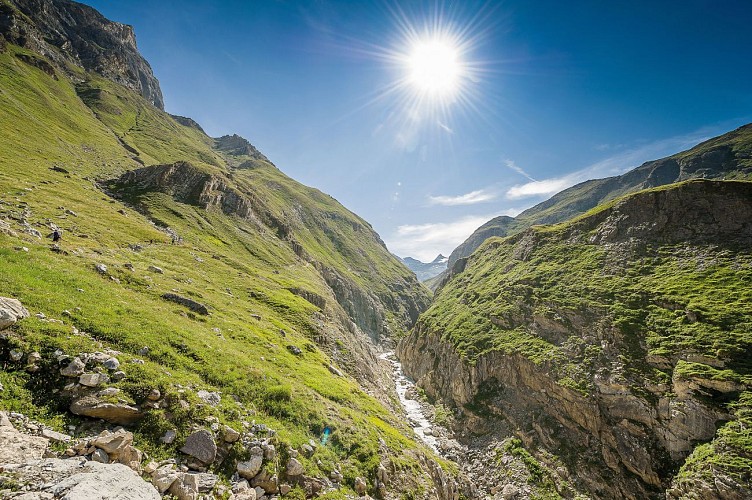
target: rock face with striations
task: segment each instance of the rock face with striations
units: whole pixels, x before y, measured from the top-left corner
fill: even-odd
[[[669,497],[703,483],[709,498],[729,498],[721,492],[749,479],[749,472],[738,472],[739,464],[752,464],[740,438],[749,421],[752,383],[746,367],[752,344],[752,302],[745,299],[752,275],[752,182],[691,181],[664,188],[639,192],[560,226],[530,228],[514,237],[489,240],[444,287],[411,334],[398,344],[398,354],[408,374],[432,397],[444,399],[461,410],[466,432],[482,434],[494,428],[493,421],[504,421],[530,448],[542,447],[562,460],[579,487],[600,498],[663,498],[678,468],[688,463]],[[726,482],[716,487],[702,475],[709,456],[715,474]],[[700,442],[708,445],[687,459]]]
[[[0,34],[8,41],[43,55],[54,63],[65,73],[65,64],[71,64],[96,73],[139,93],[160,110],[164,108],[161,90],[149,64],[138,52],[133,27],[119,23],[109,21],[93,8],[70,0],[11,0],[10,4],[0,3]]]

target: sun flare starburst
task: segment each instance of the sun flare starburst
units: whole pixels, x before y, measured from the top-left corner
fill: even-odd
[[[458,56],[458,50],[449,42],[438,38],[416,41],[406,60],[409,82],[419,91],[434,95],[443,95],[450,94],[456,91],[463,75],[463,70],[461,62]]]

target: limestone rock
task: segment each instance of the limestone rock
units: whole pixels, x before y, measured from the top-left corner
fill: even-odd
[[[116,358],[112,357],[103,362],[103,366],[109,370],[116,370],[119,368],[120,364],[119,360]]]
[[[79,376],[79,384],[89,387],[96,387],[103,384],[108,382],[109,378],[106,374],[102,373],[85,373]]]
[[[236,430],[229,426],[225,425],[223,431],[223,438],[225,442],[229,443],[233,443],[237,442],[240,438],[240,433],[236,431]]]
[[[36,494],[32,498],[45,498],[42,493],[50,493],[55,498],[64,498],[68,500],[87,500],[105,498],[109,500],[161,500],[158,492],[129,468],[121,464],[104,464],[92,461],[49,459],[45,459],[5,468],[5,473],[13,473],[14,481],[25,486],[27,492]],[[38,479],[44,478],[43,482]]]
[[[96,449],[92,454],[91,459],[95,462],[106,464],[108,464],[110,460],[108,455],[104,450],[100,449]]]
[[[198,498],[199,490],[199,482],[196,474],[182,473],[172,484],[169,489],[169,493],[175,496],[179,500],[195,500]]]
[[[74,357],[66,367],[60,369],[61,375],[65,377],[77,377],[83,374],[85,369],[85,363],[78,357]]]
[[[151,265],[148,267],[148,271],[153,272],[160,274],[164,274],[164,270],[157,266]]]
[[[94,395],[85,395],[74,400],[70,407],[70,411],[75,414],[95,418],[100,418],[112,423],[122,425],[128,425],[133,423],[143,417],[144,413],[136,407],[121,403],[113,403],[105,402]]]
[[[170,444],[174,442],[177,436],[177,432],[173,429],[171,429],[166,431],[164,435],[160,438],[160,441],[166,444]]]
[[[105,264],[101,263],[97,263],[96,265],[95,263],[95,270],[100,274],[107,274],[108,268]]]
[[[212,392],[204,390],[199,390],[197,393],[198,398],[208,404],[212,406],[217,406],[221,402],[221,398],[220,394],[216,392]]]
[[[44,428],[41,432],[42,437],[46,438],[54,442],[68,442],[72,440],[71,436],[55,431],[50,429]]]
[[[186,440],[185,444],[180,451],[197,459],[206,465],[213,463],[216,457],[217,451],[217,447],[212,435],[208,430],[200,430],[190,435]]]
[[[10,298],[0,297],[0,330],[5,329],[22,319],[29,317],[30,315],[27,309],[23,306],[21,302],[15,299]]]
[[[124,450],[132,444],[133,440],[133,433],[121,429],[120,431],[114,432],[104,431],[92,441],[92,444],[98,448],[102,449],[109,455],[119,456]]]
[[[179,477],[180,473],[176,471],[170,466],[166,466],[157,469],[154,473],[152,483],[159,492],[161,494],[165,493]]]
[[[16,430],[13,426],[5,413],[0,412],[0,465],[15,463],[22,463],[28,461],[41,459],[48,445],[48,440],[44,438],[27,435]]]

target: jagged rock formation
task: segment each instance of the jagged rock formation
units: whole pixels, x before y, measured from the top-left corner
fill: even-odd
[[[503,216],[497,217],[478,228],[470,237],[453,251],[449,258],[449,270],[459,260],[469,256],[489,237],[511,235],[535,224],[550,224],[564,221],[606,202],[628,193],[696,178],[719,179],[752,179],[752,123],[731,132],[704,142],[687,151],[662,159],[648,162],[622,175],[601,179],[589,180],[564,190],[547,200],[524,211],[514,218]]]
[[[749,303],[739,296],[752,279],[752,182],[692,181],[668,187],[640,192],[594,210],[581,218],[556,226],[531,228],[507,239],[491,239],[462,264],[412,332],[397,348],[405,369],[430,396],[451,402],[464,414],[459,421],[467,433],[486,434],[500,420],[527,445],[543,447],[561,459],[578,486],[599,498],[661,498],[679,467],[699,443],[719,442],[691,463],[711,457],[717,476],[730,478],[720,486],[699,488],[713,498],[735,498],[722,493],[750,476],[731,464],[744,464],[749,450],[724,436],[736,435],[734,420],[743,417],[747,403],[735,403],[752,388],[748,359],[752,344],[748,326],[752,313]],[[701,468],[694,465],[684,470],[673,496],[708,481],[697,477]]]
[[[215,149],[232,157],[247,157],[246,161],[238,164],[235,168],[254,168],[258,162],[264,162],[273,165],[271,161],[246,139],[236,134],[231,135],[227,135],[214,139]]]
[[[0,33],[6,41],[40,54],[54,63],[63,73],[67,73],[66,64],[71,64],[96,73],[137,92],[159,109],[165,108],[161,90],[149,64],[138,52],[133,27],[119,23],[109,21],[93,8],[70,0],[11,0],[11,4],[0,3]],[[45,60],[31,59],[50,67],[46,72],[54,71]]]

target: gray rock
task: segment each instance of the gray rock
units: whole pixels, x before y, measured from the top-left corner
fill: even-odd
[[[519,493],[519,488],[513,484],[510,483],[505,485],[501,492],[501,495],[504,500],[509,500],[513,499],[517,497]]]
[[[112,374],[112,377],[113,381],[120,381],[126,378],[127,376],[125,372],[121,371],[117,371]]]
[[[85,373],[79,376],[79,384],[89,387],[96,387],[109,381],[109,377],[105,374],[101,373]]]
[[[147,397],[148,400],[153,401],[158,401],[161,397],[161,392],[157,389],[152,389],[152,390]]]
[[[104,450],[97,448],[92,454],[91,459],[92,461],[101,463],[106,464],[108,464],[110,460],[108,455]]]
[[[179,500],[195,500],[198,498],[199,488],[199,482],[196,474],[184,473],[173,482],[168,491]]]
[[[95,263],[95,270],[99,273],[105,275],[103,274],[107,274],[107,271],[108,269],[106,265],[101,263],[97,263],[96,265]]]
[[[160,438],[160,441],[166,444],[170,444],[174,442],[177,436],[177,434],[175,430],[171,429],[166,431],[164,435]]]
[[[213,463],[216,457],[217,447],[212,435],[208,430],[200,430],[190,435],[186,440],[185,444],[180,451],[197,459],[206,465]]]
[[[298,460],[294,458],[290,458],[287,463],[286,469],[287,475],[293,477],[302,475],[305,471],[304,467]]]
[[[196,473],[195,475],[197,479],[198,487],[198,491],[202,493],[206,493],[212,491],[219,479],[217,475],[209,473]]]
[[[249,480],[254,478],[259,472],[263,464],[263,455],[252,455],[248,461],[238,462],[237,467],[237,471],[240,476]]]
[[[160,274],[164,274],[164,272],[162,268],[152,265],[151,264],[148,268],[148,271],[153,272]]]
[[[86,500],[106,498],[110,500],[160,500],[159,493],[132,470],[122,464],[104,464],[92,461],[49,459],[13,466],[12,471],[15,482],[23,485],[28,494],[34,494],[35,499],[44,498],[44,494],[49,493],[55,498],[64,498],[68,500]],[[5,472],[9,472],[7,466]]]
[[[162,298],[169,301],[177,303],[184,306],[197,313],[204,315],[209,315],[209,311],[206,305],[200,303],[191,299],[172,293],[167,293],[163,295],[162,294]]]
[[[181,473],[176,471],[170,466],[166,466],[157,469],[154,473],[152,483],[159,492],[160,494],[164,494],[179,477]]]
[[[61,375],[65,377],[77,377],[84,373],[85,368],[85,364],[79,357],[74,357],[66,367],[60,369]]]
[[[7,328],[20,320],[30,316],[29,311],[24,307],[20,301],[10,298],[0,297],[0,330]]]
[[[215,392],[211,392],[204,390],[199,390],[196,395],[203,401],[208,404],[212,406],[217,406],[221,401],[221,397],[219,393]]]
[[[116,370],[119,368],[120,364],[119,359],[113,357],[108,359],[103,363],[103,366],[109,370]]]
[[[122,425],[128,425],[133,423],[143,417],[144,413],[136,407],[123,403],[111,403],[105,402],[93,395],[88,395],[75,399],[70,406],[70,411],[75,414],[95,418],[100,418],[112,423]]]
[[[72,439],[69,435],[54,431],[54,430],[44,428],[41,433],[42,437],[46,438],[54,442],[68,442]]]
[[[22,359],[24,354],[23,351],[12,349],[10,352],[10,356],[13,361],[18,361]]]

